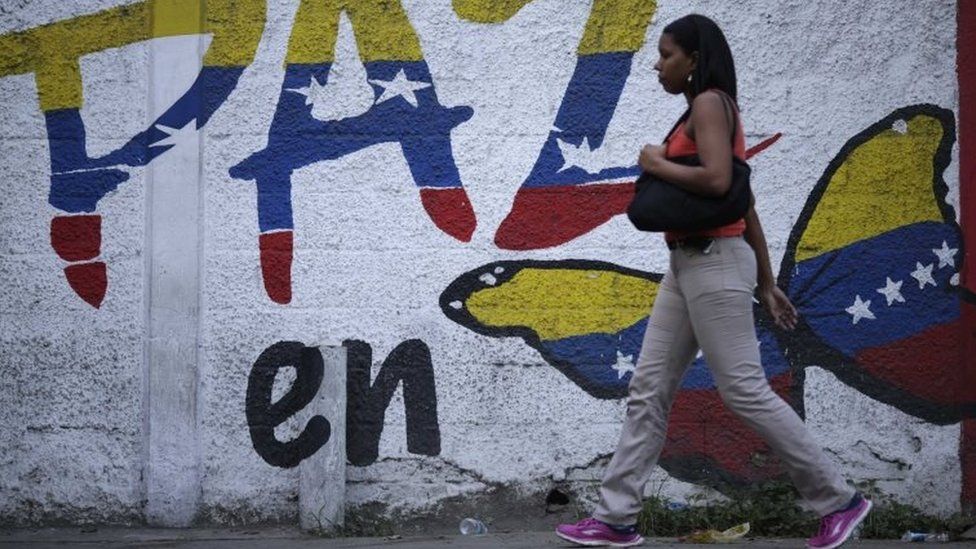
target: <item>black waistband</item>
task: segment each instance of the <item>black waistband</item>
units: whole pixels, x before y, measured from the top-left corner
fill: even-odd
[[[715,241],[714,237],[695,236],[667,241],[667,246],[669,250],[682,249],[692,249],[701,251],[709,247]]]

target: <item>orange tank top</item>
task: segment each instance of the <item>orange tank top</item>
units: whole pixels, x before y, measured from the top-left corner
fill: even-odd
[[[744,234],[746,225],[743,218],[727,225],[709,230],[689,232],[679,231],[670,231],[665,233],[665,239],[669,242],[686,238],[692,236],[717,237],[734,237]],[[697,154],[697,148],[695,143],[685,132],[686,122],[682,122],[667,139],[665,157],[670,158]],[[736,116],[738,120],[733,148],[733,154],[745,161],[745,139],[740,117]]]

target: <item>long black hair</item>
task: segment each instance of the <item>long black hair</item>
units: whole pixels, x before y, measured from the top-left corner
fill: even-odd
[[[724,92],[734,100],[737,100],[737,89],[735,68],[732,54],[725,36],[716,23],[707,17],[697,14],[689,14],[670,23],[664,28],[663,33],[669,34],[682,50],[689,56],[698,52],[698,60],[692,76],[691,93],[692,98],[709,89],[716,88]]]

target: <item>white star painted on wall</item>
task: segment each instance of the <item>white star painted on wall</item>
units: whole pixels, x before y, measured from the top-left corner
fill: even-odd
[[[415,108],[418,107],[418,103],[415,92],[419,90],[431,87],[432,83],[426,82],[409,80],[405,74],[404,70],[400,69],[394,79],[389,81],[377,80],[369,80],[369,83],[382,87],[383,91],[379,98],[375,101],[378,104],[397,97],[402,97]]]
[[[194,118],[181,128],[177,129],[160,124],[156,124],[154,127],[169,136],[149,145],[151,147],[167,146],[170,145],[177,146],[183,143],[188,143],[197,139],[198,128],[196,126],[196,119]]]
[[[588,142],[588,138],[584,137],[580,145],[576,146],[557,138],[557,142],[564,160],[564,165],[556,172],[561,172],[573,167],[578,167],[590,174],[595,174],[600,172],[603,168],[603,160],[597,150],[592,149]]]
[[[633,355],[623,355],[618,349],[617,354],[617,360],[615,364],[610,367],[617,372],[619,380],[627,373],[633,373],[635,370],[635,365],[633,361]]]
[[[869,308],[871,304],[871,300],[862,301],[860,296],[856,295],[854,304],[845,311],[853,316],[853,324],[856,325],[861,320],[865,318],[873,320],[876,318]]]
[[[320,96],[327,85],[320,85],[313,75],[308,86],[301,88],[290,88],[286,90],[292,92],[305,96],[305,105],[313,105]]]
[[[911,273],[911,276],[918,281],[920,290],[924,288],[926,284],[930,284],[933,286],[937,286],[932,276],[932,271],[935,264],[929,264],[923,267],[921,263],[917,262],[916,265],[916,270]]]
[[[954,267],[954,257],[959,249],[949,248],[947,242],[943,241],[941,249],[932,249],[932,252],[938,257],[939,261],[938,268],[941,269],[947,266]]]
[[[366,113],[373,107],[376,97],[375,90],[367,83],[367,72],[360,58],[350,22],[345,11],[340,16],[338,34],[335,44],[334,60],[327,73],[316,76],[310,75],[308,85],[304,87],[290,88],[286,91],[305,96],[305,105],[312,105],[309,114],[313,119],[321,121],[336,121],[356,117]],[[321,84],[318,78],[323,78]]]
[[[876,291],[881,294],[884,295],[887,301],[887,305],[891,306],[895,301],[904,303],[905,301],[900,292],[903,282],[903,281],[894,282],[888,277],[886,277],[886,284],[884,288],[878,288]]]

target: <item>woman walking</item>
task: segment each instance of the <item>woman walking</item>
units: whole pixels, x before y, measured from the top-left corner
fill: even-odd
[[[744,218],[719,228],[691,233],[665,233],[671,264],[659,289],[630,386],[626,416],[618,446],[603,479],[598,504],[591,519],[556,527],[557,536],[584,546],[632,546],[644,542],[635,526],[642,504],[642,493],[664,445],[669,410],[681,379],[700,348],[703,353],[725,404],[743,421],[762,436],[784,464],[799,493],[822,518],[819,532],[807,542],[810,548],[834,548],[846,542],[869,511],[872,503],[849,487],[794,411],[770,389],[761,364],[752,311],[753,291],[781,329],[794,329],[797,313],[785,294],[775,285],[763,231],[753,206]],[[722,30],[710,19],[693,13],[666,26],[659,41],[658,79],[667,93],[685,96],[690,109],[662,146],[644,146],[638,161],[643,170],[696,194],[721,197],[731,185],[733,155],[745,160],[745,140],[736,105],[736,78],[732,55]],[[673,157],[698,154],[701,166],[688,166],[669,161]]]

